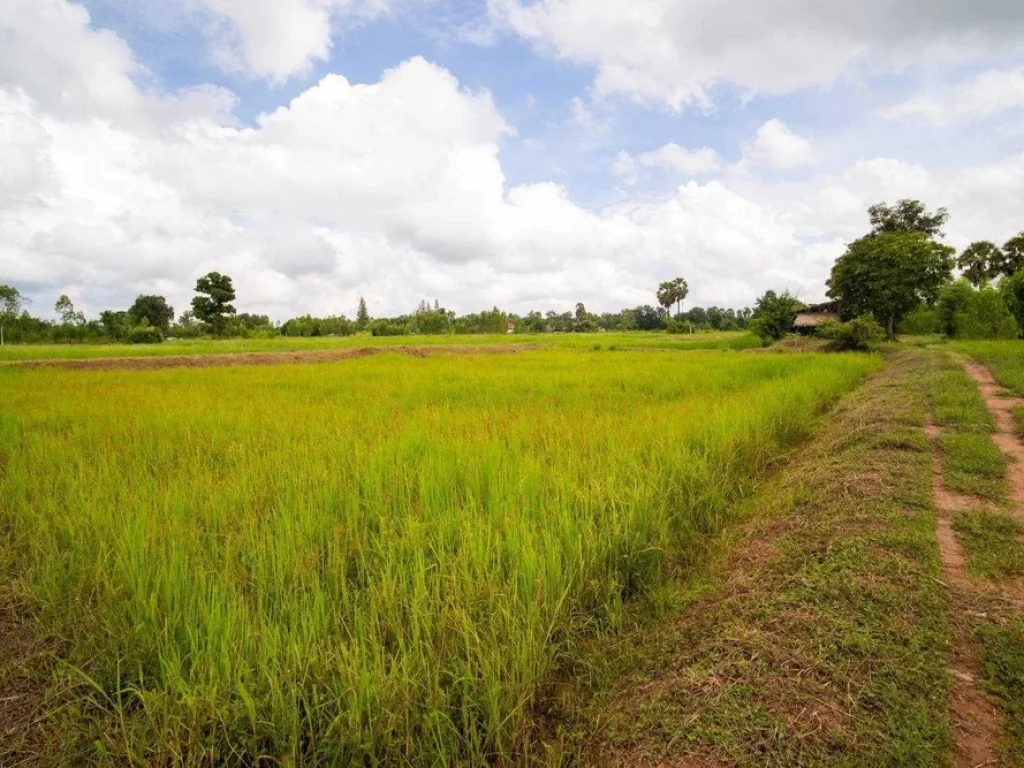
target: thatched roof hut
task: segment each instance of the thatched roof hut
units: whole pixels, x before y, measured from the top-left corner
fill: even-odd
[[[836,302],[825,303],[807,306],[797,314],[794,323],[795,330],[802,332],[809,332],[827,322],[838,322],[840,319]]]

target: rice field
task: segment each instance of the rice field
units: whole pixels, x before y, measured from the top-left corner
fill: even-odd
[[[760,340],[752,334],[742,331],[725,331],[673,336],[664,332],[626,332],[566,334],[434,335],[418,335],[379,337],[363,334],[346,337],[278,337],[266,339],[184,339],[149,345],[111,344],[23,344],[0,346],[0,362],[58,359],[90,359],[116,357],[137,357],[220,354],[257,352],[278,352],[376,347],[520,344],[531,344],[546,348],[586,349],[615,347],[621,349],[637,348],[686,349],[747,349],[761,346]]]
[[[628,601],[647,599],[692,560],[702,538],[722,528],[766,471],[813,431],[822,412],[882,363],[878,357],[856,355],[634,354],[603,350],[548,349],[512,355],[415,358],[387,354],[327,365],[91,372],[0,367],[0,562],[37,613],[40,629],[64,637],[70,679],[80,681],[81,712],[106,724],[94,734],[101,754],[137,764],[508,764],[537,756],[536,721],[544,694],[589,634],[615,628]]]

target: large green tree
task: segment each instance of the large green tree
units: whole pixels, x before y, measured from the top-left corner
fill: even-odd
[[[949,217],[947,209],[941,207],[933,214],[928,212],[921,201],[910,199],[901,199],[893,207],[881,202],[869,208],[869,217],[872,228],[872,234],[878,234],[902,232],[918,232],[930,239],[941,238],[943,234],[942,229]]]
[[[988,241],[978,241],[969,245],[960,255],[957,259],[957,267],[963,271],[963,276],[976,288],[996,276],[995,271],[1001,262],[1002,254],[998,246]]]
[[[163,296],[151,295],[139,295],[128,311],[129,316],[135,325],[141,325],[144,318],[150,327],[157,328],[165,334],[169,332],[170,325],[174,319],[174,311]]]
[[[680,276],[672,280],[660,283],[657,293],[659,304],[669,311],[674,304],[677,308],[677,315],[681,310],[682,303],[688,294],[688,285],[685,279]]]
[[[924,230],[875,232],[852,243],[834,265],[828,283],[828,296],[837,300],[844,315],[855,316],[870,313],[885,327],[888,340],[894,339],[896,323],[907,313],[924,301],[932,302],[937,298],[939,290],[950,278],[954,262],[954,248],[932,240]]]
[[[194,298],[191,303],[195,317],[209,325],[214,334],[223,335],[226,324],[227,317],[236,313],[235,307],[231,303],[236,297],[235,291],[231,277],[217,272],[211,272],[197,280],[195,290],[199,295]]]
[[[16,288],[8,285],[0,285],[0,347],[4,344],[4,326],[17,320],[23,310],[24,305],[30,301],[19,293]]]
[[[992,270],[992,277],[1004,276],[1008,278],[1024,268],[1024,231],[1006,242],[1001,249],[998,260],[993,263]]]

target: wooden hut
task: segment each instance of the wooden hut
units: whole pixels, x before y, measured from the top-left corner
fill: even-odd
[[[817,328],[827,322],[839,322],[840,319],[836,302],[829,302],[821,304],[810,305],[801,310],[797,315],[794,322],[794,326],[797,332],[804,333],[811,333]]]

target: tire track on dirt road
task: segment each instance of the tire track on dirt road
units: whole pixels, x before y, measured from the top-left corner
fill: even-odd
[[[953,517],[958,512],[979,506],[979,502],[948,490],[944,482],[944,473],[939,444],[942,430],[929,419],[925,429],[934,452],[933,495],[937,511],[937,534],[942,570],[950,588],[952,599],[954,645],[950,660],[953,679],[950,703],[955,755],[957,768],[974,768],[999,765],[996,749],[1000,730],[1000,717],[978,685],[977,678],[980,666],[977,650],[971,640],[968,622],[963,621],[977,587],[967,576],[966,559],[953,529]]]

